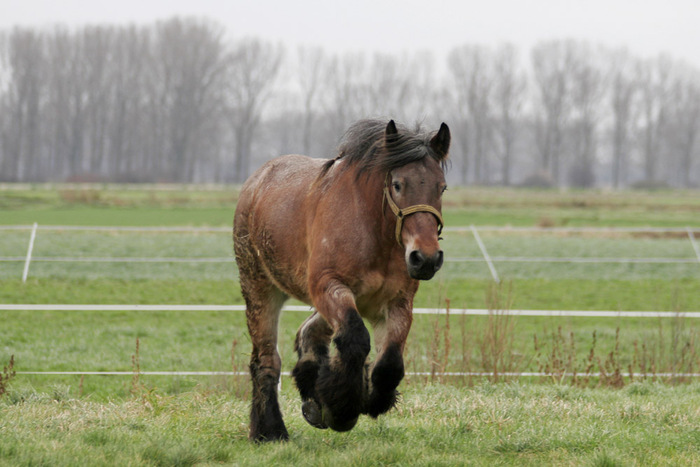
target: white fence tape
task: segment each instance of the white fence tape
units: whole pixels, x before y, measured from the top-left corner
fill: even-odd
[[[693,230],[691,228],[687,228],[687,234],[695,252],[697,259],[698,262],[700,262],[700,248],[697,243],[694,234]]]
[[[450,309],[449,314],[456,315],[488,316],[490,314],[500,314],[512,316],[535,317],[592,317],[615,318],[700,318],[700,311],[673,312],[669,311],[611,311],[589,310],[529,310],[523,309],[501,310],[475,309]],[[89,304],[0,304],[0,311],[140,311],[144,312],[153,311],[234,311],[238,312],[245,311],[245,305],[167,305],[115,304],[111,305]],[[437,308],[415,308],[412,313],[429,315],[446,314],[445,309]],[[303,312],[311,312],[312,308],[308,306],[285,306],[282,311]]]
[[[541,233],[662,233],[685,233],[689,230],[693,232],[700,232],[700,226],[690,227],[526,227],[504,226],[478,226],[478,231],[510,233],[528,232]],[[224,232],[228,233],[232,232],[232,227],[200,227],[178,226],[146,226],[142,227],[120,226],[90,226],[68,225],[40,225],[37,229],[48,231],[73,230],[92,231],[175,232]],[[442,232],[468,233],[472,231],[470,226],[447,226]],[[31,230],[34,225],[0,225],[0,230]]]
[[[31,233],[24,267],[23,271],[22,282],[26,282],[27,277],[32,256],[33,250],[36,234],[38,224],[34,223]]]
[[[673,228],[635,227],[629,228],[601,228],[595,227],[561,228],[519,227],[477,227],[473,226],[467,227],[456,227],[446,228],[445,232],[472,232],[483,257],[447,257],[446,263],[465,263],[485,261],[495,282],[501,282],[496,268],[495,263],[565,263],[576,264],[597,263],[620,264],[679,264],[700,263],[700,248],[696,242],[694,232],[700,229],[695,227]],[[650,258],[646,257],[556,257],[490,256],[477,230],[492,232],[582,233],[586,232],[593,233],[645,232],[656,233],[686,233],[692,246],[695,257]],[[32,256],[32,250],[37,231],[103,231],[128,232],[196,233],[230,232],[230,227],[170,227],[166,226],[148,227],[36,225],[10,225],[0,226],[0,230],[31,230],[29,249],[26,256],[0,256],[0,262],[25,262],[22,278],[26,282],[30,262],[55,263],[151,263],[156,264],[179,263],[201,264],[206,263],[234,263],[233,257],[143,257],[45,256]]]
[[[135,371],[16,371],[16,375],[43,375],[66,376],[133,376]],[[248,376],[249,372],[217,371],[139,371],[138,374],[142,376]],[[497,372],[496,375],[510,377],[574,377],[600,377],[601,373],[597,372],[587,373],[573,373],[557,374],[538,372]],[[474,377],[485,377],[494,376],[494,372],[407,372],[405,376],[418,376],[461,377],[469,376]],[[626,372],[619,375],[626,377],[691,378],[700,377],[700,373],[632,373]],[[291,372],[282,372],[282,376],[291,376]]]
[[[500,284],[500,279],[493,263],[483,242],[482,241],[478,232],[474,225],[470,225],[470,229],[487,264],[493,279],[497,284]]]
[[[634,311],[595,311],[573,310],[510,310],[506,311],[481,309],[450,309],[449,313],[453,315],[471,315],[482,316],[497,313],[503,315],[518,316],[571,317],[645,318],[700,318],[700,312]],[[175,311],[244,311],[246,306],[240,305],[97,305],[75,304],[0,304],[0,311]],[[134,371],[17,371],[16,375],[73,376],[134,376]],[[139,371],[138,375],[151,376],[247,376],[248,372],[216,371]],[[447,372],[443,373],[417,372],[410,373],[406,376],[471,377],[486,377],[493,376],[493,372]],[[694,378],[700,377],[700,373],[665,373],[635,374],[623,373],[624,377]],[[504,372],[497,375],[511,377],[559,377],[563,376],[537,372]],[[446,310],[435,308],[415,308],[413,314],[446,314]],[[282,310],[296,312],[312,312],[309,306],[286,306]],[[601,373],[577,374],[581,377],[599,377]],[[566,373],[566,377],[573,377],[574,373]],[[284,372],[283,376],[290,376],[290,372]]]

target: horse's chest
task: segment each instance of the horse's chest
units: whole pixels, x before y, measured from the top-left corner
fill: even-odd
[[[382,312],[382,310],[386,309],[389,303],[400,294],[405,287],[404,281],[394,277],[384,275],[378,272],[369,272],[363,276],[362,280],[355,289],[356,302],[358,309],[363,316],[367,316]]]

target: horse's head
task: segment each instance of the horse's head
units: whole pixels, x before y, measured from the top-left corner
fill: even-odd
[[[438,241],[443,224],[441,212],[441,199],[446,187],[444,171],[444,163],[448,156],[450,141],[450,130],[443,122],[440,128],[423,146],[426,156],[396,168],[388,172],[384,192],[385,200],[397,218],[396,241],[405,248],[405,259],[409,275],[415,279],[430,280],[443,264],[443,254]],[[386,143],[389,147],[400,138],[394,122],[390,121],[385,132]]]

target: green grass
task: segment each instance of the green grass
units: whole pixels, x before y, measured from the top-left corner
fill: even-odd
[[[0,312],[0,368],[14,355],[17,371],[80,370],[129,372],[124,376],[14,376],[0,402],[0,465],[109,465],[120,464],[175,465],[213,464],[350,465],[378,464],[453,465],[457,464],[690,465],[700,464],[700,383],[665,385],[654,383],[653,371],[699,371],[700,337],[696,320],[674,319],[475,317],[416,315],[406,350],[406,371],[548,371],[552,376],[493,384],[482,378],[408,377],[402,384],[403,399],[398,409],[376,421],[363,417],[353,431],[343,434],[312,429],[300,417],[298,395],[289,378],[283,378],[282,406],[292,438],[289,443],[258,447],[247,442],[248,378],[219,376],[184,377],[133,375],[136,354],[140,371],[246,371],[250,345],[242,312]],[[494,294],[488,269],[481,261],[447,263],[437,278],[421,285],[415,307],[444,307],[446,297],[454,308],[483,308],[542,309],[700,311],[700,269],[697,264],[670,265],[544,264],[496,263],[505,285]],[[0,262],[0,303],[131,304],[242,304],[233,262],[209,264],[150,264],[32,263],[28,283],[21,284],[22,262]],[[583,226],[698,226],[700,199],[697,192],[619,193],[478,188],[449,190],[444,209],[446,225]],[[0,188],[0,224],[175,226],[230,226],[238,191],[231,187],[198,188],[182,187],[167,191],[138,187],[98,187],[84,190],[63,186],[27,190]],[[168,234],[38,231],[35,256],[187,256],[232,258],[229,233]],[[608,256],[693,258],[687,237],[523,235],[481,233],[492,256]],[[306,313],[286,312],[280,324],[280,351],[285,372],[294,365],[293,339]],[[470,235],[447,232],[444,243],[448,258],[482,255]],[[28,231],[1,231],[0,256],[22,256],[26,250]],[[588,368],[609,372],[633,370],[637,377],[622,379],[623,389],[610,390],[620,382],[613,377],[587,378]],[[574,369],[579,375],[576,381],[559,373]],[[650,371],[645,380],[638,375],[644,363]]]
[[[29,190],[14,190],[10,188],[0,191],[0,209],[3,213],[2,224],[31,224],[35,222],[44,225],[165,226],[181,225],[200,226],[231,226],[238,190],[234,187],[220,187],[216,189],[204,191],[185,186],[171,190],[145,189],[137,187],[128,190],[110,187],[85,189],[60,186],[56,188],[52,186],[44,190],[40,187]]]
[[[235,278],[237,273],[233,257],[231,234],[226,231],[113,231],[108,230],[90,231],[51,229],[37,231],[29,276],[40,278],[61,277],[75,279],[185,279],[195,277],[199,280],[215,280],[226,277]],[[637,234],[612,234],[604,232],[566,235],[548,233],[498,232],[483,231],[481,236],[502,279],[601,279],[612,280],[622,278],[627,280],[648,279],[700,279],[700,268],[692,245],[686,234],[664,237],[644,237]],[[488,268],[471,232],[447,232],[442,243],[446,256],[446,263],[440,274],[448,279],[485,279],[491,277]],[[0,274],[0,280],[21,277],[29,238],[28,230],[1,231],[0,257],[14,257],[15,261],[4,262]],[[642,259],[655,258],[683,260],[679,263],[645,263],[625,262],[581,263],[512,261],[512,257],[539,258],[600,258],[614,260],[620,258]],[[212,260],[217,262],[154,262],[47,261],[56,258],[173,258],[177,259],[190,258]]]
[[[36,222],[42,225],[89,225],[112,226],[178,226],[182,225],[195,226],[227,226],[232,224],[233,215],[235,204],[228,207],[204,207],[200,208],[176,207],[165,209],[158,207],[139,207],[135,208],[119,207],[68,207],[51,209],[41,208],[27,209],[20,211],[3,212],[3,224],[29,225]]]
[[[133,371],[132,360],[139,339],[142,371],[245,371],[250,347],[243,312],[147,311],[0,311],[4,325],[0,329],[0,363],[15,355],[17,371]],[[490,341],[485,336],[495,329],[508,339],[496,350],[509,359],[510,371],[538,371],[558,346],[567,345],[560,353],[568,352],[572,332],[575,349],[570,352],[580,373],[592,347],[602,362],[618,345],[617,364],[624,372],[642,354],[642,343],[659,371],[692,371],[691,364],[700,367],[698,351],[682,353],[684,346],[700,349],[700,336],[693,320],[658,319],[530,317],[513,318],[510,323],[492,323],[488,317],[452,316],[446,339],[445,316],[416,315],[406,350],[407,371],[425,372],[433,370],[436,357],[441,362],[440,371],[491,371],[488,361]],[[4,303],[129,304],[242,304],[240,289],[234,281],[147,280],[142,281],[33,279],[24,285],[18,280],[0,282],[0,301]],[[602,281],[581,282],[522,280],[503,287],[497,300],[506,308],[543,309],[672,310],[680,311],[698,309],[697,282],[622,281],[612,284]],[[492,304],[491,284],[487,281],[427,282],[420,290],[415,303],[417,307],[445,307],[445,297],[450,299],[452,308],[485,308]],[[22,375],[21,380],[45,392],[58,382],[70,387],[70,395],[88,394],[101,400],[128,396],[131,389],[129,377],[85,377],[30,376]],[[285,371],[290,371],[296,361],[293,344],[296,331],[308,313],[287,312],[282,315],[279,345]],[[223,383],[218,377],[143,377],[165,394],[176,394],[200,386],[216,388]],[[534,343],[535,334],[544,350],[536,350]]]
[[[376,420],[362,416],[355,429],[345,434],[317,430],[304,423],[300,413],[298,396],[290,386],[282,391],[281,405],[291,437],[290,442],[257,445],[247,442],[248,402],[220,393],[190,392],[173,397],[144,392],[128,400],[105,403],[66,397],[60,387],[47,394],[13,391],[0,401],[0,463],[11,465],[184,465],[209,464],[262,465],[553,465],[696,465],[700,460],[700,388],[697,384],[673,387],[643,382],[620,390],[592,390],[553,385],[483,384],[470,389],[439,385],[406,385],[399,408]]]
[[[519,309],[645,311],[695,311],[700,309],[700,280],[690,279],[669,280],[655,279],[638,280],[518,279],[504,282],[504,293],[510,289],[511,301],[510,308]],[[94,279],[30,278],[25,285],[18,279],[0,280],[0,303],[131,304],[243,304],[238,283],[234,280],[149,279],[135,280],[98,278]],[[422,284],[414,302],[415,307],[443,307],[445,297],[450,299],[454,308],[485,308],[492,281],[488,279],[448,279],[438,275],[434,280]]]
[[[467,188],[453,187],[447,192],[444,204],[444,217],[446,226],[463,225],[502,225],[525,226],[547,225],[562,226],[698,226],[698,213],[700,209],[700,195],[693,191],[664,191],[660,192],[626,191],[619,192],[538,190],[493,188]],[[46,225],[194,225],[230,226],[239,188],[231,186],[218,186],[208,190],[187,186],[166,190],[152,188],[101,186],[80,189],[73,186],[38,186],[28,190],[13,189],[12,185],[5,185],[0,192],[0,208],[3,214],[2,224],[30,224],[34,222]]]

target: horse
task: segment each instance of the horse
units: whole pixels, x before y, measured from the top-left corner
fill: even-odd
[[[444,122],[437,131],[427,132],[371,118],[353,123],[342,138],[335,159],[317,159],[299,155],[281,156],[266,163],[243,184],[234,216],[233,239],[252,350],[249,366],[252,384],[249,438],[254,442],[285,440],[289,437],[278,403],[277,389],[282,363],[276,347],[280,310],[289,296],[311,306],[314,310],[299,328],[294,344],[298,359],[292,373],[302,401],[301,412],[306,421],[316,428],[346,431],[353,429],[361,413],[375,418],[396,406],[397,388],[404,375],[403,351],[412,322],[413,300],[421,280],[430,280],[442,266],[444,257],[438,241],[443,225],[441,205],[451,134]],[[374,327],[376,355],[374,363],[367,362],[371,347],[370,336],[362,318]]]

